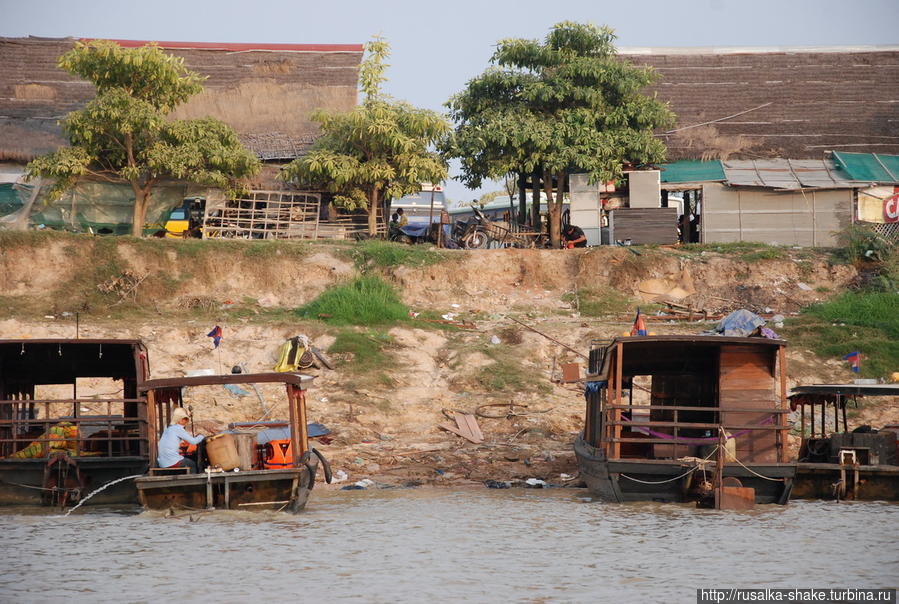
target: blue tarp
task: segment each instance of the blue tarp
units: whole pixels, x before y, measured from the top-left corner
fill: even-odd
[[[410,223],[400,228],[400,230],[406,235],[412,237],[422,237],[427,236],[431,225],[427,223],[422,224],[420,223]]]

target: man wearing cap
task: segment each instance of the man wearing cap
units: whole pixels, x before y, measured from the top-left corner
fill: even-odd
[[[194,460],[183,457],[179,450],[182,440],[191,445],[196,445],[205,439],[203,435],[193,436],[185,429],[190,420],[187,412],[181,407],[177,407],[173,410],[170,424],[164,431],[158,443],[158,454],[157,463],[160,468],[181,467],[187,467],[190,473],[197,473],[197,465]]]

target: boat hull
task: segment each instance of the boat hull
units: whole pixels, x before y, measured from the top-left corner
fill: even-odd
[[[689,471],[694,464],[677,460],[624,459],[608,460],[602,450],[587,444],[580,435],[575,442],[575,451],[580,475],[591,492],[602,501],[618,503],[636,501],[654,501],[679,503],[696,501],[695,493],[690,488],[696,473],[703,470]],[[755,491],[755,504],[786,504],[789,498],[796,470],[795,464],[753,464],[750,470],[736,464],[726,464],[722,476],[736,478],[745,487],[752,487]],[[709,462],[706,472],[709,481],[713,480],[715,462]],[[754,475],[753,471],[758,474],[776,480],[767,480]]]
[[[255,510],[272,509],[288,511],[294,513],[301,511],[306,504],[315,480],[315,465],[273,470],[257,470],[234,472],[218,472],[161,476],[145,476],[135,481],[141,504],[148,510],[208,509]]]
[[[0,459],[0,505],[46,505],[54,499],[45,487],[45,480],[48,458],[30,459],[8,459]],[[147,459],[140,457],[76,457],[71,459],[77,466],[80,481],[75,479],[75,473],[71,465],[68,472],[71,480],[68,486],[78,489],[78,497],[69,497],[66,505],[73,505],[96,489],[121,478],[145,474],[148,467]],[[133,480],[125,480],[97,493],[85,502],[85,505],[110,505],[133,504],[138,502],[137,492]]]

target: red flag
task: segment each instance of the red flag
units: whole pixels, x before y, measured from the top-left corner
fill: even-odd
[[[219,345],[222,338],[222,328],[217,325],[207,334],[207,337],[213,338],[214,348],[218,348]]]

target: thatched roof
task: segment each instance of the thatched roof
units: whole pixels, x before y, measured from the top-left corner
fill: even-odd
[[[232,125],[247,146],[264,159],[290,159],[304,152],[318,132],[317,125],[309,121],[310,112],[317,108],[339,111],[348,110],[356,104],[358,72],[363,50],[362,45],[266,44],[228,44],[159,42],[169,53],[184,57],[187,68],[208,76],[202,93],[177,109],[173,117],[190,118],[212,115]],[[68,74],[56,66],[57,58],[72,47],[74,38],[24,38],[0,38],[0,56],[4,62],[0,74],[0,160],[26,161],[64,143],[57,121],[95,96],[93,85]],[[136,46],[147,44],[142,41],[118,41],[121,45]]]
[[[669,102],[678,119],[675,131],[665,135],[670,159],[753,158],[777,157],[821,159],[828,150],[899,154],[899,46],[884,47],[783,49],[777,48],[742,49],[680,48],[620,49],[620,55],[631,63],[653,66],[661,77],[655,88],[660,98]]]

